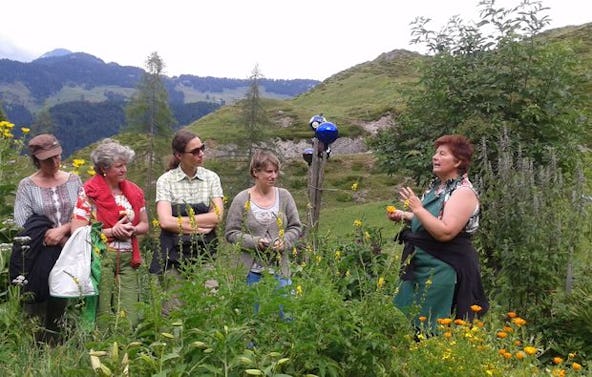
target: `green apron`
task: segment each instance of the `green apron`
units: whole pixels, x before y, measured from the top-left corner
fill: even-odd
[[[456,272],[451,266],[417,247],[411,257],[414,258],[414,280],[402,280],[393,300],[394,304],[413,320],[414,326],[435,329],[439,318],[450,318],[456,281]],[[435,189],[425,193],[422,203],[425,209],[435,216],[439,216],[444,203],[444,193],[436,196]],[[423,225],[414,217],[410,225],[413,232],[423,229]],[[426,317],[425,321],[420,321],[418,317]]]

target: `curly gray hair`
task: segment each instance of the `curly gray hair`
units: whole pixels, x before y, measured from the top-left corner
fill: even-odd
[[[135,153],[130,147],[122,145],[116,140],[108,138],[101,141],[95,149],[91,152],[90,157],[94,165],[95,171],[98,173],[102,173],[107,170],[116,162],[122,161],[127,164],[133,160]]]

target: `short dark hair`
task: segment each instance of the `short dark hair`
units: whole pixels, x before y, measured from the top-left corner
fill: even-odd
[[[460,161],[460,166],[459,164],[458,170],[461,175],[465,174],[468,170],[474,150],[473,146],[468,138],[462,135],[444,135],[437,139],[434,143],[434,147],[437,148],[443,145],[448,146],[451,152],[456,159]]]

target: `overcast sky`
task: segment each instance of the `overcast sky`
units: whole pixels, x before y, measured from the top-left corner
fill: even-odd
[[[432,18],[433,29],[439,29],[451,16],[459,15],[466,20],[477,20],[479,0],[186,0],[109,0],[95,1],[73,0],[9,0],[2,3],[0,23],[0,58],[28,61],[56,48],[89,53],[107,62],[144,68],[146,58],[155,50],[166,64],[165,74],[172,77],[182,74],[235,78],[248,78],[256,64],[265,78],[292,79],[298,78],[323,80],[334,74],[358,64],[372,60],[382,53],[398,49],[421,51],[421,46],[410,45],[410,24],[418,15]],[[551,9],[546,12],[552,19],[551,28],[592,22],[589,0],[543,0],[543,4]],[[505,7],[518,5],[521,0],[497,0],[496,4]]]

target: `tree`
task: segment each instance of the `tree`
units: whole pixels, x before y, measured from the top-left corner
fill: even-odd
[[[255,66],[249,79],[250,81],[248,90],[245,99],[241,102],[242,112],[242,119],[244,126],[245,136],[242,140],[242,147],[246,150],[249,161],[255,148],[261,147],[265,137],[264,127],[269,124],[268,120],[265,113],[260,95],[259,84],[263,76],[260,72],[258,66]]]
[[[426,60],[418,89],[408,100],[408,110],[400,117],[396,126],[380,133],[370,141],[370,146],[375,149],[381,165],[390,173],[406,171],[411,173],[418,182],[427,180],[433,141],[442,134],[459,133],[467,135],[478,144],[482,139],[491,146],[487,149],[489,161],[497,161],[498,148],[494,145],[504,129],[513,143],[522,144],[524,157],[532,158],[535,163],[546,163],[548,148],[553,148],[563,168],[573,169],[579,157],[578,147],[590,140],[589,122],[583,110],[588,99],[578,66],[579,62],[571,47],[564,42],[549,43],[539,34],[549,21],[548,17],[540,14],[546,10],[539,1],[525,0],[513,9],[494,8],[494,0],[481,1],[481,20],[476,24],[467,24],[456,16],[439,32],[428,29],[429,19],[419,17],[412,25],[413,42],[426,45],[432,57]],[[476,169],[482,171],[477,161]]]
[[[146,152],[147,168],[146,186],[148,191],[146,197],[151,198],[150,191],[154,185],[153,176],[155,141],[155,136],[166,137],[172,136],[172,126],[176,121],[170,109],[168,101],[168,95],[163,83],[163,72],[165,65],[157,52],[153,52],[146,60],[146,66],[147,70],[144,74],[138,87],[138,92],[132,99],[125,109],[128,131],[148,134],[150,144]]]

